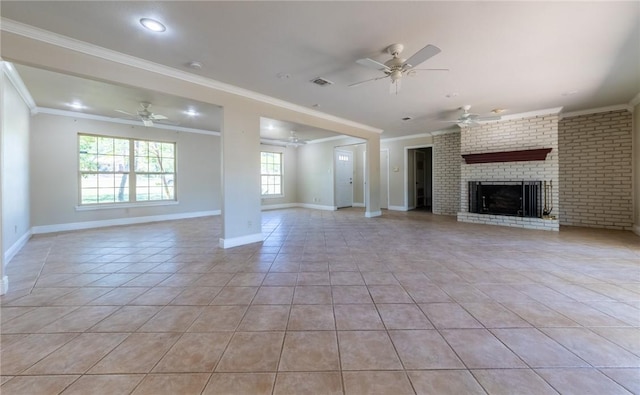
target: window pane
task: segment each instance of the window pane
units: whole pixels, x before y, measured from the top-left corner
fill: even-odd
[[[113,154],[114,152],[114,139],[112,138],[102,137],[98,137],[97,141],[98,149],[98,153],[101,154]]]
[[[117,155],[125,156],[129,157],[129,140],[121,139],[116,139],[115,141],[115,145],[114,154]]]
[[[81,182],[81,204],[94,204],[99,202],[99,185],[100,183],[98,174],[89,174],[87,175],[83,175],[80,180]]]
[[[174,159],[170,158],[166,159],[167,158],[163,158],[162,163],[163,171],[166,173],[173,173],[174,171],[174,163],[175,165]]]
[[[147,157],[148,155],[148,142],[144,141],[135,141],[135,154],[136,156]]]
[[[79,151],[81,154],[84,153],[97,154],[97,137],[93,136],[79,135]]]
[[[80,153],[79,158],[79,165],[80,171],[97,171],[98,169],[98,163],[97,156],[93,154],[88,154]]]

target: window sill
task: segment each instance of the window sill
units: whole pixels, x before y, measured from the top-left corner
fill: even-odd
[[[163,201],[141,202],[120,203],[106,204],[84,205],[75,206],[75,211],[88,211],[110,209],[134,208],[145,207],[177,205],[178,205],[179,201],[170,200],[172,201]]]
[[[261,195],[261,199],[274,199],[283,198],[286,196],[283,194],[279,195]]]

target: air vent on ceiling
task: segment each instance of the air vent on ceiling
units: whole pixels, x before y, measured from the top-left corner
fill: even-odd
[[[318,77],[314,79],[311,82],[317,85],[322,86],[332,85],[334,83],[321,77]]]

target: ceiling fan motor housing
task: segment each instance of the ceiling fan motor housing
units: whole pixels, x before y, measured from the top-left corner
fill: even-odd
[[[386,50],[388,54],[392,55],[392,56],[396,57],[403,51],[404,47],[402,44],[393,44],[389,46],[388,46]]]

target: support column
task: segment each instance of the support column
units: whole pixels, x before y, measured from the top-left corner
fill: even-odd
[[[222,217],[223,225],[220,245],[223,249],[262,241],[261,220],[260,165],[260,117],[256,114],[248,111],[242,103],[224,107],[223,126],[221,135],[222,185]]]
[[[366,161],[367,167],[366,171],[365,210],[365,217],[376,217],[382,215],[380,207],[380,135],[375,135],[367,140],[366,157]]]

